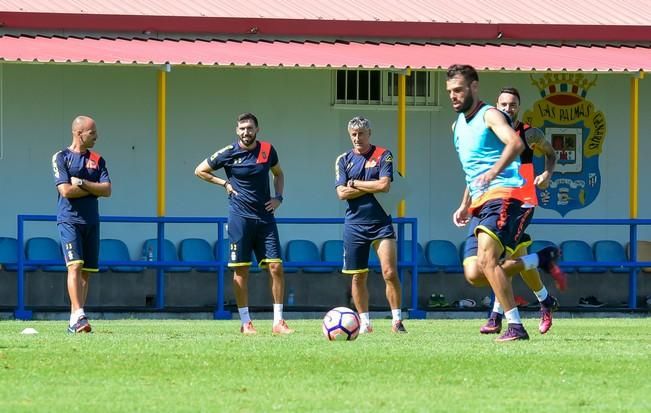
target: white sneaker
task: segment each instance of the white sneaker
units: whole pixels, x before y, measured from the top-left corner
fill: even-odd
[[[359,335],[360,334],[374,333],[373,332],[373,328],[371,324],[362,324],[360,327]]]

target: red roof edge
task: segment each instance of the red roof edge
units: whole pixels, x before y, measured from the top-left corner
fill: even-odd
[[[570,25],[492,24],[469,23],[405,22],[352,21],[234,18],[170,16],[150,16],[43,13],[0,12],[0,27],[5,29],[58,30],[97,32],[178,33],[247,35],[266,36],[304,36],[346,38],[358,37],[367,38],[486,40],[504,39],[562,41],[606,41],[621,42],[648,41],[651,37],[651,26]]]

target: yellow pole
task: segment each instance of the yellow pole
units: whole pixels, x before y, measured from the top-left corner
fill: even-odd
[[[404,180],[406,177],[406,77],[410,75],[411,71],[408,67],[404,72],[398,75],[398,167],[397,169]],[[403,198],[399,203],[397,212],[399,217],[403,217],[406,216],[406,202]]]
[[[630,117],[630,200],[630,218],[637,218],[638,212],[638,181],[639,141],[639,80],[644,77],[644,72],[640,72],[639,76],[631,77],[630,84],[631,88]]]
[[[166,77],[168,66],[164,70],[158,70],[158,94],[157,117],[157,137],[158,147],[157,158],[158,162],[157,189],[158,196],[157,201],[157,216],[165,216],[166,182]]]

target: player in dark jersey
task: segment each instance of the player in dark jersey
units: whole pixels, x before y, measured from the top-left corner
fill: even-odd
[[[497,98],[496,107],[509,115],[512,121],[512,125],[526,147],[520,156],[521,163],[520,173],[526,182],[521,189],[524,201],[522,212],[525,217],[525,230],[533,218],[534,210],[538,203],[536,188],[544,189],[548,187],[556,162],[556,154],[550,143],[546,140],[542,131],[520,121],[518,117],[521,102],[519,91],[512,87],[502,88]],[[526,284],[534,293],[540,303],[540,309],[541,319],[539,325],[540,334],[544,334],[552,327],[552,313],[558,305],[557,299],[549,294],[541,279],[539,271],[535,268],[520,272],[522,277]],[[501,321],[503,317],[503,310],[498,300],[495,300],[493,309],[488,321],[480,330],[484,334],[498,333],[501,329]],[[514,258],[526,255],[528,246],[532,243],[529,234],[525,234],[516,247],[512,256]],[[545,159],[545,167],[541,174],[535,175],[533,162],[534,150],[542,153]],[[557,288],[562,291],[566,288],[566,275],[561,272],[552,272]]]
[[[393,177],[393,160],[391,152],[383,148],[370,144],[371,127],[369,121],[362,117],[355,117],[348,122],[348,131],[354,148],[336,158],[336,189],[339,199],[347,201],[348,205],[346,212],[343,238],[344,244],[344,262],[343,273],[352,275],[352,296],[362,322],[360,333],[369,333],[373,331],[369,314],[369,295],[367,286],[369,253],[371,247],[375,248],[380,261],[382,272],[386,285],[386,294],[392,313],[392,331],[398,333],[407,333],[402,321],[401,306],[401,288],[397,273],[395,233],[392,224],[391,216],[387,214],[373,194],[389,191]]]
[[[55,182],[58,192],[57,224],[64,256],[68,271],[67,286],[71,304],[71,312],[68,329],[69,333],[91,332],[91,327],[83,309],[87,297],[90,272],[98,272],[99,246],[99,220],[98,197],[109,197],[111,193],[111,184],[105,161],[98,153],[89,151],[94,146],[98,137],[95,122],[91,117],[79,116],[72,121],[72,142],[69,147],[54,154],[52,158],[52,165]]]
[[[246,335],[252,335],[257,333],[251,321],[248,306],[248,283],[249,269],[253,261],[253,251],[261,267],[268,269],[271,280],[271,289],[273,300],[274,318],[272,334],[291,334],[294,330],[290,329],[283,317],[284,278],[279,238],[274,213],[283,201],[284,177],[275,148],[267,142],[256,140],[259,129],[257,117],[250,113],[245,113],[238,116],[236,130],[237,140],[216,152],[198,165],[195,170],[195,175],[208,182],[225,188],[229,201],[228,233],[230,245],[229,262],[228,266],[234,270],[233,283],[236,300],[241,321],[241,332]],[[226,179],[215,176],[212,171],[224,168]],[[270,194],[269,173],[273,174],[274,196]]]
[[[555,165],[555,152],[539,129],[533,128],[517,120],[520,102],[518,90],[512,88],[503,88],[500,93],[497,100],[497,108],[501,110],[508,115],[514,129],[524,144],[524,149],[520,156],[521,165],[519,170],[526,183],[520,188],[519,196],[523,201],[520,218],[522,225],[522,231],[526,230],[533,216],[534,208],[537,204],[536,187],[546,188]],[[549,294],[542,282],[539,271],[534,267],[520,272],[522,277],[541,303],[541,319],[539,325],[539,330],[543,335],[552,327],[552,312],[557,305],[557,300]],[[498,299],[495,299],[492,312],[486,324],[479,329],[482,334],[498,334],[501,330],[504,311]],[[477,241],[468,236],[465,243],[464,262],[464,270],[468,275],[476,271],[477,247]],[[531,237],[524,232],[513,249],[510,258],[516,258],[527,255],[527,248],[531,243]],[[545,169],[540,175],[535,176],[533,166],[534,147],[545,155]],[[566,280],[565,273],[553,270],[550,274],[556,279],[559,290],[564,289]],[[469,278],[475,277],[471,274]]]

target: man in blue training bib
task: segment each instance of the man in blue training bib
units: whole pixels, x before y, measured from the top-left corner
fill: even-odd
[[[105,161],[98,153],[89,151],[94,146],[98,138],[95,121],[88,116],[78,116],[72,122],[72,142],[70,146],[54,154],[52,158],[53,175],[58,192],[57,225],[68,272],[67,285],[71,305],[68,333],[90,333],[92,329],[84,311],[84,307],[88,291],[89,276],[91,272],[98,272],[100,229],[98,203],[98,197],[109,197],[111,193],[111,183]]]
[[[515,301],[510,277],[524,270],[539,267],[551,272],[559,255],[558,249],[552,247],[519,258],[503,260],[504,256],[512,254],[524,232],[526,216],[520,212],[524,201],[521,189],[524,183],[519,171],[520,166],[519,157],[525,146],[511,126],[510,119],[499,110],[479,100],[479,78],[475,69],[468,65],[451,65],[447,71],[446,87],[453,109],[459,114],[453,125],[454,144],[466,177],[466,186],[460,207],[453,214],[453,223],[460,227],[469,224],[469,231],[477,240],[477,263],[479,274],[470,274],[467,270],[472,266],[464,265],[466,279],[474,286],[490,285],[497,299],[502,305],[509,328],[496,340],[500,341],[527,340],[529,336],[522,323]]]
[[[393,176],[393,158],[390,150],[370,144],[371,128],[370,123],[367,119],[357,116],[348,122],[348,131],[353,148],[336,159],[336,189],[339,199],[347,201],[343,239],[344,247],[344,264],[343,273],[352,275],[352,296],[361,320],[360,334],[373,332],[369,314],[369,295],[367,286],[369,253],[371,247],[375,248],[380,262],[384,279],[386,283],[386,294],[392,313],[393,322],[392,331],[398,333],[406,333],[401,314],[401,286],[397,276],[396,241],[391,218],[376,199],[375,194],[389,192]]]
[[[236,130],[237,140],[216,152],[198,165],[195,170],[195,175],[207,182],[224,187],[229,200],[228,233],[230,245],[228,266],[234,270],[233,283],[235,296],[241,320],[241,334],[252,335],[257,333],[250,318],[248,304],[248,278],[254,252],[260,266],[268,269],[271,280],[271,289],[273,300],[274,318],[272,334],[290,334],[295,331],[290,329],[283,318],[284,276],[281,255],[281,249],[274,212],[283,202],[284,177],[275,148],[270,143],[256,140],[259,130],[257,117],[251,113],[245,113],[238,116]],[[226,179],[215,176],[212,171],[224,168]],[[275,196],[271,197],[269,179],[272,173]]]

